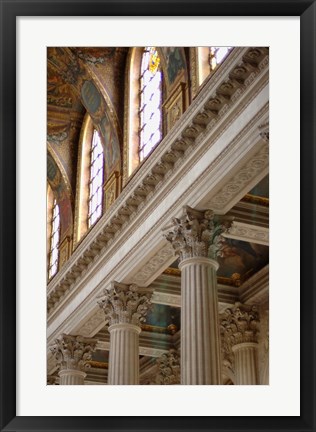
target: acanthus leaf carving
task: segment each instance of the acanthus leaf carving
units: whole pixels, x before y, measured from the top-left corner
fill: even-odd
[[[157,359],[157,363],[158,371],[156,376],[155,383],[161,385],[169,385],[180,384],[180,356],[177,350],[171,348],[168,353],[164,353]]]
[[[151,299],[154,290],[147,288],[139,287],[135,284],[128,285],[114,281],[111,285],[110,289],[105,289],[103,294],[98,302],[98,304],[104,311],[106,321],[110,323],[110,325],[127,323],[139,326],[143,322],[145,322],[147,313],[152,308]]]
[[[259,325],[260,322],[259,317],[259,312],[256,305],[244,305],[240,303],[236,303],[232,308],[228,308],[220,317],[220,325],[223,347],[226,343],[230,347],[243,343],[258,343]]]
[[[55,359],[60,370],[73,369],[79,370],[83,370],[89,367],[87,363],[92,357],[92,352],[96,350],[97,339],[86,338],[81,336],[77,336],[62,334],[59,338],[55,340],[55,345],[51,346],[50,349]]]
[[[195,257],[209,257],[214,259],[222,254],[222,250],[225,240],[222,235],[231,226],[232,218],[218,216],[214,214],[212,210],[197,210],[185,205],[182,217],[172,219],[172,226],[166,229],[165,237],[172,245],[176,253],[180,256],[180,260]]]

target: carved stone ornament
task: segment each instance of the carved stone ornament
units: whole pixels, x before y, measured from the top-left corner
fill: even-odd
[[[195,257],[209,257],[214,259],[222,254],[222,250],[225,239],[221,234],[227,231],[231,225],[232,219],[215,215],[212,210],[197,210],[185,205],[183,215],[179,218],[172,218],[173,225],[166,229],[165,237],[172,245],[176,253],[180,255],[180,260]]]
[[[164,353],[161,357],[157,359],[158,372],[156,378],[156,384],[163,385],[169,385],[180,384],[180,357],[179,353],[175,349],[171,349],[168,353]]]
[[[89,366],[87,363],[92,357],[92,353],[96,348],[97,339],[85,338],[81,336],[75,336],[63,334],[60,338],[55,340],[55,345],[50,348],[56,360],[58,366],[60,370],[65,370],[69,369],[82,370],[89,368]]]
[[[228,344],[231,347],[235,345],[248,342],[253,343],[258,343],[259,323],[259,314],[257,306],[243,305],[240,303],[236,303],[232,308],[228,308],[220,317],[220,322],[222,338],[222,345]]]
[[[151,298],[153,293],[153,289],[140,287],[135,284],[129,285],[124,284],[113,281],[110,290],[105,289],[102,298],[98,301],[98,305],[104,310],[106,320],[111,323],[109,325],[127,323],[140,326],[141,322],[145,322],[147,313],[151,307]]]

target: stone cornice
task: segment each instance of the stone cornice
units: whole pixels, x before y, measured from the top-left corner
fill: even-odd
[[[240,240],[242,241],[255,243],[268,246],[269,244],[269,229],[264,227],[259,227],[252,225],[239,222],[233,221],[232,225],[227,232],[222,235],[225,237]]]
[[[175,185],[182,185],[182,180],[201,158],[209,152],[216,141],[232,122],[236,123],[238,118],[243,111],[248,109],[249,113],[253,112],[253,101],[256,97],[256,107],[261,107],[249,123],[237,122],[240,131],[232,141],[222,140],[220,145],[226,146],[214,160],[208,156],[204,158],[209,166],[199,164],[199,168],[202,172],[187,189],[187,193],[192,194],[197,201],[199,197],[196,191],[204,193],[204,189],[199,187],[200,183],[210,185],[209,177],[212,182],[217,181],[216,171],[225,163],[232,160],[231,152],[245,151],[243,145],[252,147],[254,141],[248,137],[251,130],[257,128],[257,123],[263,117],[267,115],[267,85],[268,75],[265,69],[259,71],[258,80],[252,81],[253,86],[245,88],[233,110],[228,110],[213,127],[200,134],[194,143],[195,148],[193,152],[193,144],[187,148],[182,158],[178,158],[169,174],[145,197],[146,201],[137,207],[137,213],[127,214],[123,225],[112,226],[111,217],[124,207],[131,205],[130,196],[135,188],[136,182],[136,177],[130,181],[110,210],[91,231],[76,250],[65,267],[56,276],[48,288],[48,293],[51,298],[48,302],[51,308],[48,317],[49,326],[53,324],[48,334],[50,339],[62,331],[70,331],[74,328],[72,310],[65,315],[65,304],[68,312],[71,299],[77,297],[73,308],[79,299],[78,294],[81,290],[85,291],[84,303],[80,307],[80,316],[90,315],[92,311],[91,304],[93,297],[101,291],[100,272],[106,274],[106,278],[117,279],[116,268],[108,263],[117,252],[134,234],[138,230],[140,221],[157,214],[156,209],[162,203],[170,205],[170,199],[166,202],[166,196],[175,191]],[[152,254],[152,250],[163,243],[158,234],[162,223],[166,223],[178,210],[183,204],[183,196],[178,196],[165,211],[163,220],[151,222],[151,227],[142,237],[142,254]],[[122,278],[122,282],[130,282],[130,272],[124,281],[124,275],[128,269],[134,268],[131,258],[136,261],[139,245],[132,246],[120,261]],[[140,181],[157,161],[157,157],[147,160],[137,173]],[[155,156],[163,155],[170,143],[166,138],[155,151]],[[87,282],[94,278],[93,291],[90,287],[88,293]],[[109,227],[113,230],[112,236],[106,231]],[[147,240],[153,236],[155,231],[155,240],[150,240],[150,245]],[[97,272],[100,283],[95,280]],[[227,117],[230,112],[235,114]],[[184,115],[190,112],[190,107]],[[108,235],[112,238],[106,241]],[[171,134],[177,129],[176,125]],[[201,97],[207,98],[204,93]]]
[[[264,49],[257,59],[258,63],[254,65],[254,61],[249,58],[250,49],[238,49],[227,59],[227,63],[220,76],[216,77],[208,83],[207,90],[197,96],[184,115],[155,151],[155,158],[150,158],[138,172],[138,176],[132,179],[109,211],[98,224],[84,239],[65,266],[48,285],[48,308],[49,312],[74,286],[77,279],[89,268],[105,246],[110,246],[126,226],[128,221],[133,220],[136,214],[152,197],[157,186],[164,179],[168,178],[181,163],[205,130],[216,125],[241,96],[253,82],[257,75],[261,76],[267,65],[267,53]],[[240,73],[239,78],[235,78]]]

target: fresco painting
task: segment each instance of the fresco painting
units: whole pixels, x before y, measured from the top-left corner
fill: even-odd
[[[97,47],[98,48],[85,47],[80,48],[73,48],[72,51],[82,60],[90,65],[99,66],[97,65],[104,64],[106,60],[110,60],[114,57],[116,49],[115,47],[107,47],[103,48]]]
[[[269,263],[269,249],[267,246],[226,238],[222,252],[223,256],[218,258],[219,268],[216,275],[230,278],[235,273],[239,273],[242,278],[249,277],[254,273]]]
[[[180,328],[180,308],[157,304],[153,304],[152,310],[148,313],[145,324],[148,325],[161,327],[166,328],[171,324],[175,324],[178,329]]]
[[[81,89],[81,94],[83,102],[87,110],[91,113],[97,113],[95,112],[99,109],[101,102],[101,96],[98,90],[92,81],[85,81]]]
[[[119,144],[116,137],[113,132],[113,127],[109,120],[108,116],[106,114],[101,120],[99,125],[105,144],[105,155],[106,175],[108,176],[114,167],[119,163],[120,157],[120,151]]]
[[[48,181],[53,191],[59,205],[61,224],[61,240],[72,228],[72,210],[70,198],[67,192],[65,183],[63,179],[62,175],[56,163],[50,154],[47,154],[47,175]]]
[[[185,61],[182,50],[177,47],[163,47],[162,50],[166,62],[167,68],[167,75],[170,86],[175,82],[176,78],[181,74],[181,72],[185,71],[186,66]]]

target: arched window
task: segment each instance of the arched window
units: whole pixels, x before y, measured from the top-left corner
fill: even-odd
[[[89,184],[88,215],[88,228],[90,228],[99,218],[102,214],[102,207],[103,195],[102,191],[103,181],[104,162],[103,149],[100,137],[98,132],[94,130],[91,144],[90,159],[90,173]]]
[[[80,136],[78,155],[77,182],[77,189],[75,205],[74,236],[74,248],[103,214],[103,194],[104,172],[104,152],[99,133],[95,128],[92,120],[89,114],[87,113],[84,120]]]
[[[141,162],[161,140],[162,136],[162,115],[161,111],[162,97],[162,74],[160,64],[160,59],[157,51],[155,47],[146,47],[143,52],[141,63],[140,82],[140,104],[139,108],[140,122],[139,147],[139,159]]]
[[[198,85],[201,85],[209,75],[213,73],[217,68],[225,59],[234,47],[215,47],[210,46],[210,47],[197,47],[198,59],[198,70],[197,74],[198,78]]]
[[[209,62],[211,70],[212,71],[214,71],[217,66],[224,60],[232,48],[233,47],[209,47]]]
[[[48,278],[50,279],[56,274],[58,270],[59,250],[60,228],[60,221],[59,206],[57,203],[56,199],[54,199],[52,208],[51,223],[51,231],[49,245],[49,259]]]

